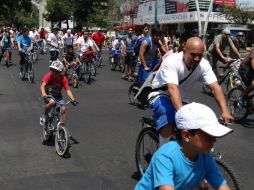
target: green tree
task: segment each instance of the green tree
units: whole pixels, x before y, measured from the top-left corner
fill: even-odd
[[[225,7],[221,7],[220,10],[221,13],[225,15],[228,20],[233,22],[237,24],[248,25],[246,24],[251,24],[254,20],[254,13],[253,9],[249,9],[237,7],[238,8]]]
[[[68,0],[47,0],[47,2],[46,9],[47,13],[43,15],[47,21],[51,21],[52,23],[56,22],[60,23],[62,21],[70,19],[73,11],[73,6],[72,1]],[[67,21],[67,28],[69,28],[68,23]]]

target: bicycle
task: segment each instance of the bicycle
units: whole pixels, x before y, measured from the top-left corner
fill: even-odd
[[[247,118],[247,116],[253,114],[254,112],[254,93],[252,92],[248,97],[246,101],[247,102],[246,104],[248,105],[243,105],[244,103],[242,100],[242,95],[244,91],[245,88],[243,84],[243,87],[237,87],[230,90],[227,97],[228,106],[233,117],[234,117],[234,121],[239,122]]]
[[[20,66],[20,78],[21,80],[25,80],[27,78],[30,83],[33,83],[34,81],[34,69],[33,62],[34,64],[33,55],[34,53],[27,51],[25,52],[23,52],[25,57],[25,59],[24,63],[21,63]]]
[[[230,89],[234,88],[243,84],[241,78],[238,73],[238,70],[241,63],[241,59],[233,59],[229,58],[229,60],[226,66],[222,66],[219,68],[222,68],[227,71],[222,75],[224,76],[218,77],[219,81],[218,79],[219,86],[220,85],[226,81],[226,90],[227,92],[231,90]],[[211,94],[211,90],[208,84],[203,84],[202,88],[204,93],[209,94]]]
[[[135,159],[137,170],[139,175],[142,176],[144,175],[145,171],[149,164],[155,151],[159,148],[159,136],[157,131],[155,127],[155,121],[150,117],[142,117],[142,119],[140,120],[142,124],[142,128],[138,136],[135,147]],[[222,156],[218,153],[216,153],[213,148],[213,151],[211,151],[212,155],[220,169],[221,173],[226,180],[228,185],[230,186],[232,190],[242,190],[243,188],[241,184],[239,179],[231,167],[223,159],[222,161]],[[196,190],[205,190],[214,189],[205,181],[197,187]],[[174,129],[171,137],[170,141],[174,140],[176,137],[175,133],[176,129]]]
[[[91,78],[91,76],[95,76],[96,74],[96,69],[94,61],[94,51],[87,51],[82,54],[80,59],[81,65],[79,71],[79,77],[81,80],[84,76],[84,82],[88,84],[90,82]]]
[[[5,64],[8,68],[9,66],[9,64],[11,60],[11,48],[9,47],[5,49]]]
[[[113,61],[111,61],[110,66],[111,70],[114,71],[115,71],[117,66],[119,68],[119,72],[124,72],[124,57],[122,56],[120,51],[118,50],[114,50],[113,53]]]
[[[42,139],[43,137],[42,144],[46,144],[52,140],[54,140],[55,144],[55,149],[57,154],[62,157],[68,153],[70,146],[70,135],[68,130],[66,126],[61,121],[61,105],[57,104],[57,101],[55,101],[56,103],[52,110],[51,111],[48,116],[48,120],[43,128],[43,132]],[[51,98],[55,100],[53,96],[49,95],[45,98]],[[70,99],[65,105],[68,105],[71,101]]]
[[[79,68],[79,65],[77,64],[71,63],[70,65],[68,62],[67,71],[67,75],[68,81],[70,81],[73,87],[76,88],[78,87],[78,76],[77,72]]]
[[[96,68],[97,67],[101,67],[102,65],[102,57],[101,52],[97,51],[95,55]]]

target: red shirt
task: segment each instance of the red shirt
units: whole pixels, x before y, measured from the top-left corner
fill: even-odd
[[[68,79],[64,76],[62,76],[59,78],[58,79],[54,78],[51,72],[49,72],[44,75],[42,82],[45,82],[46,84],[46,90],[47,94],[55,96],[62,96],[61,93],[63,86],[66,91],[69,90],[69,86]]]
[[[101,46],[103,42],[105,39],[105,38],[104,34],[96,32],[96,34],[95,32],[92,36],[92,38],[98,46]]]
[[[39,38],[42,39],[46,39],[46,32],[45,31],[41,31],[37,34],[39,34]]]

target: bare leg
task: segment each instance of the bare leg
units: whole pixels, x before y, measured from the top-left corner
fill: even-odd
[[[44,114],[46,117],[51,110],[54,105],[55,105],[55,101],[52,99],[50,99],[48,104],[45,106],[44,110]]]
[[[160,142],[160,146],[161,146],[169,141],[172,133],[173,125],[171,124],[169,124],[163,127],[159,130]]]
[[[64,124],[66,124],[67,120],[67,110],[65,106],[62,106],[61,109],[61,116],[62,114],[61,122]]]

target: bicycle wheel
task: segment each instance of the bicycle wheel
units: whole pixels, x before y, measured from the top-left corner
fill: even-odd
[[[120,72],[124,73],[125,71],[124,57],[121,57],[119,61],[119,72]]]
[[[55,147],[56,151],[59,156],[64,156],[67,152],[68,154],[68,152],[70,145],[69,133],[67,129],[64,125],[60,124],[59,124],[57,132],[55,136]]]
[[[134,104],[136,104],[136,100],[134,99],[139,90],[141,86],[140,84],[135,82],[136,83],[134,83],[129,87],[128,92],[128,96],[130,104],[136,105]]]
[[[216,163],[222,175],[227,182],[227,183],[231,189],[232,190],[243,190],[243,187],[238,177],[235,173],[233,169],[224,161],[219,158],[215,158]]]
[[[32,83],[34,82],[34,74],[33,63],[32,62],[28,62],[28,72],[27,70],[28,80],[31,84]]]
[[[19,75],[21,80],[24,80],[25,78],[26,72],[26,68],[25,64],[21,64],[20,67],[20,71]]]
[[[81,64],[78,69],[78,74],[79,80],[82,80],[83,79],[84,71],[84,66],[85,68],[84,64],[86,63],[82,62],[81,63]]]
[[[227,97],[228,106],[233,117],[234,117],[234,121],[240,121],[244,119],[248,116],[249,112],[249,111],[248,107],[244,107],[244,106],[240,104],[241,99],[243,91],[244,91],[243,88],[239,87],[238,87],[230,90]]]
[[[72,86],[75,88],[79,87],[78,86],[78,77],[76,73],[75,73],[71,75],[73,76],[71,78]]]
[[[159,139],[158,134],[155,128],[151,127],[147,127],[142,130],[139,135],[136,142],[135,153],[135,158],[137,170],[141,177],[142,176],[143,176],[149,164],[154,153],[158,148],[159,146]]]
[[[94,62],[94,61],[90,63],[90,68],[91,74],[92,76],[96,76],[96,71],[97,73],[96,68],[96,66]]]
[[[88,84],[90,82],[91,74],[89,66],[89,63],[84,63],[84,73],[83,74],[84,78],[84,82]]]

